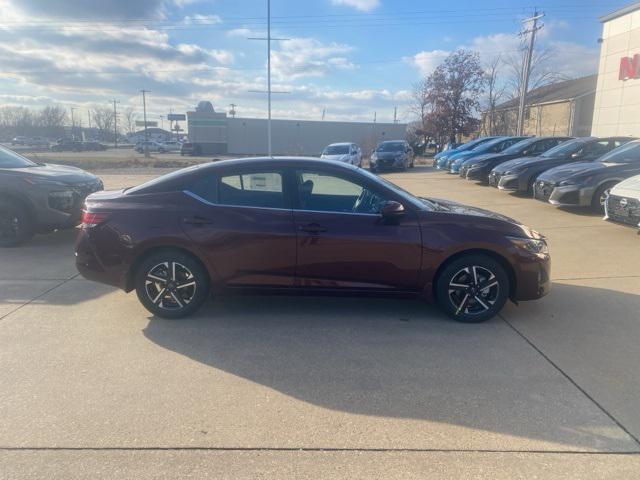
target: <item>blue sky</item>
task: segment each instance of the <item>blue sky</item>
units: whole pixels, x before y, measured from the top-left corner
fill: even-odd
[[[211,100],[217,109],[225,109],[234,102],[239,116],[265,116],[265,96],[249,91],[265,89],[266,43],[246,38],[265,35],[266,2],[262,0],[122,0],[98,1],[76,0],[0,0],[0,104],[34,106],[57,103],[84,109],[118,98],[124,106],[140,107],[139,89],[150,89],[149,106],[152,115],[186,110],[202,99]],[[478,51],[486,64],[498,55],[505,59],[519,54],[521,19],[532,13],[534,4],[546,14],[539,44],[552,54],[544,67],[570,78],[596,72],[600,26],[597,18],[628,3],[621,0],[540,0],[428,2],[413,0],[272,0],[273,34],[290,40],[273,43],[274,88],[291,93],[274,96],[274,117],[319,119],[324,109],[327,119],[371,120],[375,111],[379,121],[391,120],[396,106],[400,120],[410,120],[409,104],[412,85],[433,70],[449,52],[461,47]],[[509,74],[506,66],[501,74],[505,83]]]

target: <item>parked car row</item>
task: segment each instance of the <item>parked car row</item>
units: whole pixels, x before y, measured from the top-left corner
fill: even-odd
[[[58,152],[71,151],[75,152],[94,151],[103,151],[107,149],[107,146],[97,141],[80,141],[69,138],[60,138],[50,148],[51,151]]]
[[[369,163],[369,167],[372,172],[384,170],[398,170],[403,171],[414,167],[415,163],[415,154],[408,142],[401,140],[388,140],[378,144],[371,154]],[[356,143],[336,143],[328,146],[323,150],[320,157],[321,159],[354,165],[360,167],[362,166],[362,150]]]
[[[640,140],[629,137],[610,137],[606,138],[588,137],[577,138],[563,137],[484,137],[434,157],[434,166],[466,179],[481,182],[505,191],[529,195],[536,199],[560,207],[586,207],[605,214],[605,219],[616,222],[640,227]]]
[[[136,143],[134,147],[135,151],[139,153],[144,153],[146,149],[151,153],[182,153],[182,143],[177,141],[170,141],[162,142],[152,141],[143,141]]]

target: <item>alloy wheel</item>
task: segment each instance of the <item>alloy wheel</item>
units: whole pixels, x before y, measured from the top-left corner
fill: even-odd
[[[152,267],[148,272],[145,279],[145,291],[150,301],[159,308],[166,310],[178,310],[184,308],[192,301],[196,294],[197,287],[197,283],[193,274],[187,267],[180,263],[176,262],[163,262]]]
[[[5,212],[0,212],[0,239],[7,240],[14,240],[20,236],[21,226],[20,220],[18,216],[9,211]]]
[[[449,299],[455,308],[455,315],[465,314],[470,315],[476,315],[481,314],[491,309],[496,302],[499,296],[499,283],[495,274],[485,267],[473,265],[461,269],[452,276],[448,288],[448,293]]]

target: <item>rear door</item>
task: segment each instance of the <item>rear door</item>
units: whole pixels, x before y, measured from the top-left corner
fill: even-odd
[[[297,197],[294,201],[294,220],[297,233],[298,255],[296,274],[296,284],[302,287],[351,290],[416,290],[421,263],[421,236],[416,214],[406,206],[406,214],[395,222],[386,222],[378,212],[382,204],[392,199],[389,192],[378,190],[355,176],[316,169],[295,171]]]
[[[216,273],[216,281],[223,286],[232,287],[292,287],[294,282],[296,251],[296,236],[286,184],[284,170],[264,168],[230,171],[198,179],[186,192],[192,199],[191,210],[181,219],[184,230],[206,257],[211,267]]]

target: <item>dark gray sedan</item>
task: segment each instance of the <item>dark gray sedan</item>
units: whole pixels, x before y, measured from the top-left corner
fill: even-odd
[[[5,247],[18,245],[27,241],[35,234],[50,231],[55,229],[72,227],[79,223],[84,200],[89,194],[103,189],[102,181],[94,175],[75,167],[36,163],[8,149],[0,147],[0,246]]]
[[[570,207],[580,206],[585,207],[591,207],[595,210],[604,213],[604,203],[611,188],[618,183],[627,178],[640,174],[640,139],[628,143],[612,151],[593,162],[584,162],[572,163],[551,169],[540,175],[534,186],[534,198],[545,201],[557,206]]]

